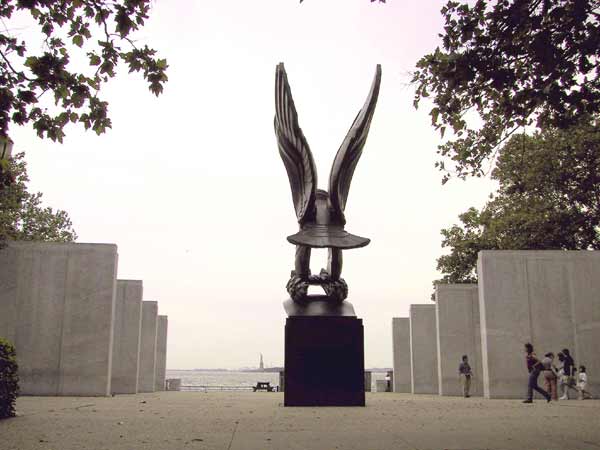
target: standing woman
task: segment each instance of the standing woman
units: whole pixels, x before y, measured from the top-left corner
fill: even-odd
[[[527,395],[527,399],[522,402],[525,403],[533,403],[533,390],[535,390],[546,398],[547,402],[550,402],[551,398],[549,394],[538,386],[538,378],[542,369],[542,364],[537,358],[533,350],[533,347],[531,343],[527,343],[523,346],[525,347],[527,369],[529,373]]]

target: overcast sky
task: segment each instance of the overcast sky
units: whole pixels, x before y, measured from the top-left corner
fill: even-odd
[[[46,204],[67,210],[82,242],[117,243],[119,251],[119,278],[144,280],[144,299],[159,301],[159,313],[169,315],[168,368],[175,369],[257,366],[260,352],[269,366],[283,363],[286,285],[294,258],[294,247],[285,240],[297,227],[287,175],[277,149],[273,128],[275,66],[284,61],[301,123],[316,162],[321,188],[326,188],[331,164],[340,144],[369,91],[377,62],[382,65],[382,85],[370,135],[354,176],[346,210],[347,231],[372,239],[368,247],[344,252],[343,276],[349,285],[349,298],[365,327],[365,366],[392,366],[391,318],[407,316],[410,303],[429,303],[437,257],[442,253],[440,229],[458,221],[457,216],[471,206],[481,207],[493,187],[489,180],[453,181],[442,187],[441,174],[434,166],[439,137],[430,125],[428,103],[415,112],[409,73],[419,58],[437,46],[443,22],[439,11],[446,0],[388,0],[387,5],[361,0],[270,0],[191,1],[157,0],[146,27],[136,37],[156,49],[170,64],[164,95],[154,98],[139,75],[122,75],[108,84],[102,95],[109,103],[114,127],[101,137],[71,126],[62,145],[38,139],[30,128],[11,127],[16,152],[25,151],[33,190],[43,191]],[[315,251],[310,265],[314,273],[326,264],[326,251]]]

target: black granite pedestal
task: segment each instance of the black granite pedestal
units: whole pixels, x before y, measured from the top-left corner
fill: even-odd
[[[285,381],[284,406],[365,406],[364,377],[364,341],[362,320],[355,317],[343,316],[294,316],[286,318],[285,335]]]

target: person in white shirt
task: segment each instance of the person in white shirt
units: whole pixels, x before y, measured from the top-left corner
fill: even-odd
[[[591,394],[587,390],[587,375],[585,366],[579,366],[579,372],[577,378],[578,382],[577,383],[577,389],[579,392],[579,399],[582,400],[588,398],[592,398]]]

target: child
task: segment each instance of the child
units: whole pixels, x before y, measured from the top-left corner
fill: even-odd
[[[579,392],[579,399],[582,400],[588,398],[588,399],[592,398],[591,394],[586,390],[587,386],[587,379],[586,368],[582,364],[579,369],[577,388]]]

